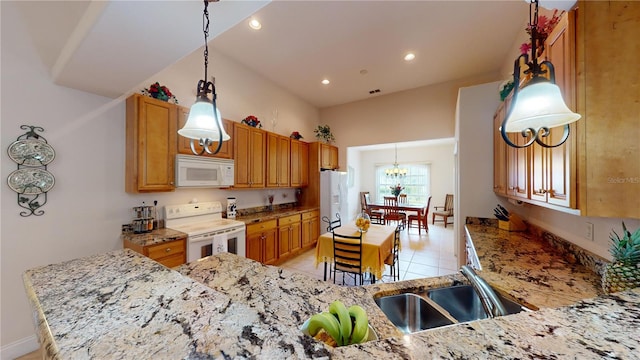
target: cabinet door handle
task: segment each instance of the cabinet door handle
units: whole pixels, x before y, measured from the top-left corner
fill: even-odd
[[[167,248],[165,251],[166,253],[167,251],[167,253],[171,251],[171,248]]]

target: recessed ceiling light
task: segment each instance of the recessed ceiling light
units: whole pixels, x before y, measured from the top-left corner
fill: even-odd
[[[410,52],[408,53],[404,56],[404,60],[406,61],[410,61],[415,59],[415,57],[416,57],[414,53]]]
[[[327,85],[331,82],[327,79],[323,79],[321,82],[322,84]]]
[[[253,18],[252,18],[249,23],[249,25],[252,29],[256,30],[260,30],[261,28],[261,24],[257,19]]]

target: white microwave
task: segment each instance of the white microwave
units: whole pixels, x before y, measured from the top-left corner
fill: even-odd
[[[176,187],[228,187],[234,185],[234,161],[229,159],[224,159],[200,156],[186,155],[176,155]]]

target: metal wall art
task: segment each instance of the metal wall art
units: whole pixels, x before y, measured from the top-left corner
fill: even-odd
[[[55,151],[47,142],[47,140],[35,132],[45,132],[42,127],[27,125],[23,125],[19,128],[29,131],[18,137],[16,141],[9,146],[7,151],[9,156],[17,165],[17,170],[13,171],[8,177],[7,181],[10,188],[17,193],[17,197],[18,205],[29,211],[21,211],[20,215],[24,217],[32,215],[39,216],[44,214],[44,210],[38,210],[47,203],[47,193],[51,190],[55,183],[55,179],[53,175],[47,171],[47,165],[53,161],[55,157]]]

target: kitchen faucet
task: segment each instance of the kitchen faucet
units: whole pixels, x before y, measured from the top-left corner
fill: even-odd
[[[497,295],[484,279],[478,276],[472,268],[466,265],[463,265],[460,270],[461,272],[469,281],[478,295],[483,306],[489,317],[493,318],[497,316],[503,316],[507,314],[507,312]]]

